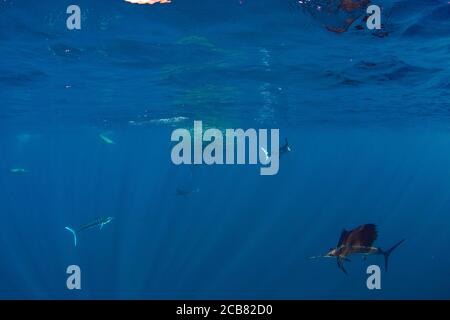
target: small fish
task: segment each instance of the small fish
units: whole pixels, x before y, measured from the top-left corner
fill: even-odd
[[[14,168],[10,169],[10,171],[11,174],[20,175],[25,174],[29,172],[27,169],[21,168]]]
[[[177,188],[176,191],[176,195],[179,196],[187,196],[191,194],[200,192],[200,189],[198,188],[191,190],[186,190],[179,188]]]
[[[69,231],[73,234],[75,246],[77,246],[77,237],[80,232],[86,230],[98,227],[100,228],[100,231],[103,227],[103,226],[113,221],[115,219],[112,217],[101,217],[103,218],[98,218],[91,222],[87,224],[81,226],[77,229],[76,230],[72,228],[68,227],[64,228]]]
[[[388,270],[388,259],[393,250],[397,248],[404,240],[400,241],[388,250],[386,252],[380,248],[374,247],[372,245],[377,238],[377,232],[375,224],[366,224],[349,231],[344,229],[342,232],[336,248],[332,249],[324,255],[310,258],[336,258],[338,267],[346,274],[347,273],[343,266],[344,261],[351,262],[347,257],[353,254],[363,254],[364,256],[371,255],[383,255],[385,262],[385,269]]]
[[[99,136],[102,141],[107,144],[115,144],[115,142],[103,134],[100,134]]]
[[[287,138],[285,138],[285,144],[279,148],[278,155],[281,156],[284,154],[286,154],[292,151],[292,150]],[[271,157],[268,152],[264,147],[261,147],[261,150],[264,154],[266,159],[265,160],[265,161],[269,161]]]
[[[165,4],[167,3],[171,3],[171,0],[124,0],[127,2],[135,4],[150,4],[150,5],[158,3]]]
[[[280,155],[285,154],[292,151],[291,146],[290,146],[287,138],[285,138],[285,144],[281,147],[279,151]]]

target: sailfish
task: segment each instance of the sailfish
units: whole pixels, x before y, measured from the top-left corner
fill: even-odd
[[[400,241],[388,250],[383,250],[380,248],[372,246],[374,242],[377,238],[378,234],[376,225],[372,224],[366,224],[349,231],[343,229],[336,248],[330,249],[325,255],[313,257],[310,258],[336,258],[338,267],[346,274],[347,273],[343,265],[344,261],[351,262],[347,257],[353,254],[361,254],[365,256],[372,255],[384,255],[385,269],[387,272],[388,266],[388,260],[390,255],[398,246],[404,242],[404,239]]]

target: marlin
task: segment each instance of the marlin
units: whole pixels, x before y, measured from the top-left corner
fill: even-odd
[[[113,221],[115,219],[112,217],[100,217],[102,218],[98,218],[91,222],[81,226],[77,229],[76,230],[72,228],[68,227],[64,228],[69,231],[73,234],[74,238],[74,243],[76,247],[77,245],[77,235],[82,231],[98,227],[100,228],[100,231],[103,227],[103,226]]]
[[[336,248],[330,249],[325,255],[312,257],[310,258],[336,258],[338,267],[346,274],[343,264],[344,261],[351,262],[347,257],[353,254],[360,254],[364,255],[364,259],[369,255],[383,255],[385,263],[385,270],[388,271],[388,259],[393,250],[405,241],[402,240],[386,251],[373,246],[373,242],[377,239],[377,232],[376,225],[372,224],[366,224],[349,231],[344,229],[342,232]]]

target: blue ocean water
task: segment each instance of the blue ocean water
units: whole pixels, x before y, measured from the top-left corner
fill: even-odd
[[[325,27],[339,18],[330,14],[314,16],[297,1],[281,0],[172,0],[171,4],[138,5],[119,0],[38,1],[3,0],[0,4],[0,213],[1,221],[0,298],[55,299],[269,298],[276,299],[450,299],[450,227],[450,63],[450,6],[446,0],[409,1],[371,1],[382,7],[383,31],[377,33],[355,23],[344,33],[331,32]],[[192,127],[194,120],[202,120],[205,126],[217,128],[279,128],[282,140],[287,136],[293,150],[281,159],[278,175],[259,176],[259,166],[175,166],[171,161],[171,130]],[[341,272],[333,259],[309,259],[336,245],[342,229],[351,229],[366,222],[378,225],[376,245],[386,250],[402,238],[407,240],[391,254],[389,271],[382,273],[382,290],[368,290],[366,268],[373,263],[383,267],[382,257],[354,258],[346,265],[348,276]],[[106,215],[116,218],[109,225],[80,233],[77,248],[65,226],[77,227]],[[81,6],[82,28],[75,31],[66,29],[67,7],[73,3]],[[82,290],[68,291],[66,267],[76,264],[82,269]],[[185,196],[177,195],[177,188],[195,191]],[[109,145],[99,137],[102,133],[115,143]],[[334,1],[315,2],[316,8]]]

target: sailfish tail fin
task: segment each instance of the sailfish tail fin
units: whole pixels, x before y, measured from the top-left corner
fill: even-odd
[[[65,227],[65,229],[69,231],[73,234],[74,239],[74,243],[76,247],[77,245],[77,232],[73,229],[69,227]]]
[[[388,268],[388,259],[393,250],[397,248],[400,244],[401,244],[405,241],[404,239],[400,241],[388,250],[383,252],[382,252],[384,256],[385,262],[385,269],[387,272]]]

